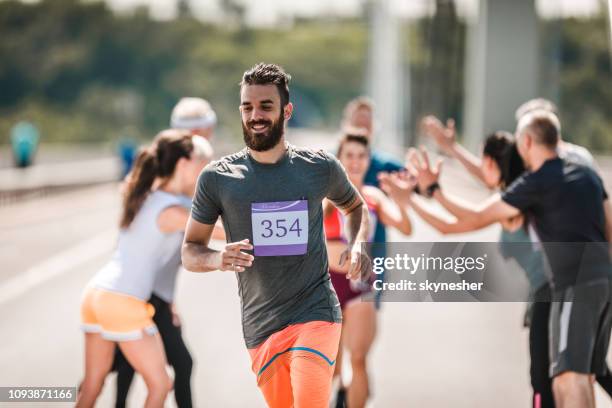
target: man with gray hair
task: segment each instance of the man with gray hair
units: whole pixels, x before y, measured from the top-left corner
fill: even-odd
[[[199,135],[209,140],[212,138],[217,119],[216,114],[209,103],[204,99],[196,97],[182,97],[175,106],[172,111],[170,124],[171,128],[190,130],[193,135]]]
[[[473,231],[525,213],[534,225],[540,239],[550,267],[553,295],[550,320],[550,375],[553,379],[554,398],[558,407],[594,407],[593,375],[606,374],[606,358],[612,324],[612,311],[609,306],[612,299],[610,252],[610,240],[612,236],[612,209],[602,181],[593,169],[559,157],[560,123],[554,112],[539,109],[525,113],[521,118],[517,127],[517,144],[518,150],[528,169],[500,195],[494,196],[479,209],[467,212],[464,217],[445,226],[446,232],[459,233]],[[441,193],[438,181],[440,172],[427,166],[415,168],[417,178],[431,190],[437,199]],[[426,222],[439,229],[444,222],[413,199],[408,203]],[[393,188],[406,190],[411,187],[391,180]]]
[[[584,147],[564,140],[560,132],[560,137],[558,145],[558,152],[560,157],[577,163],[583,165],[593,168],[597,171],[597,166],[594,158],[590,152]],[[516,109],[515,116],[517,123],[526,115],[531,112],[543,110],[553,113],[555,116],[559,117],[559,110],[556,104],[549,100],[544,98],[534,98],[524,103]]]
[[[516,185],[502,196],[505,202],[532,215],[536,229],[543,243],[552,272],[553,302],[551,306],[549,339],[550,349],[550,374],[553,379],[553,389],[556,405],[562,407],[594,407],[594,400],[591,374],[602,375],[608,370],[605,361],[608,348],[612,315],[610,309],[611,294],[609,268],[609,245],[598,245],[610,240],[610,207],[608,197],[601,180],[591,168],[585,166],[584,154],[567,154],[572,149],[565,146],[559,146],[561,126],[557,117],[552,110],[535,109],[524,113],[521,117],[517,128],[519,151],[532,172],[526,177],[522,177],[523,185]]]

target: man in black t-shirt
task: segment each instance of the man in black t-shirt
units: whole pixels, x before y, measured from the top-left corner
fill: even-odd
[[[609,344],[612,315],[610,304],[612,293],[610,284],[609,209],[608,195],[599,176],[590,168],[559,158],[556,149],[559,138],[560,126],[554,114],[535,111],[520,121],[518,128],[518,149],[531,171],[524,174],[504,192],[501,198],[504,202],[526,214],[533,222],[540,238],[552,273],[553,301],[550,314],[550,374],[553,379],[553,390],[557,406],[572,406],[589,407],[594,406],[593,390],[589,376],[593,374],[604,375],[607,369],[605,361]]]
[[[610,254],[610,241],[612,234],[612,209],[601,179],[592,169],[560,158],[557,152],[561,125],[555,114],[547,111],[537,110],[522,116],[517,128],[517,144],[519,152],[529,170],[516,180],[503,194],[492,197],[481,209],[467,210],[462,218],[452,223],[442,220],[410,197],[410,184],[396,177],[386,178],[383,188],[397,195],[403,195],[409,205],[427,222],[437,229],[446,233],[458,233],[471,231],[524,214],[532,221],[541,239],[552,274],[551,279],[554,295],[550,321],[551,366],[550,370],[557,407],[594,407],[592,376],[606,371],[605,358],[607,353],[612,325],[610,302],[612,298]],[[431,168],[425,159],[425,164],[412,169],[421,185],[427,185],[426,191],[439,201],[444,199],[438,183],[439,167]]]

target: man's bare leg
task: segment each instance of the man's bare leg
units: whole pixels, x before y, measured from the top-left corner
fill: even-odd
[[[591,379],[591,375],[567,371],[560,374],[553,379],[553,391],[557,408],[594,408],[595,404],[594,393]]]

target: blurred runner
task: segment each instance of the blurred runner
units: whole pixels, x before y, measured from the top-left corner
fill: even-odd
[[[346,106],[344,110],[342,127],[350,129],[353,128],[359,128],[364,129],[369,140],[370,147],[374,145],[373,140],[376,133],[376,129],[374,117],[374,104],[368,97],[360,96],[350,101]],[[392,156],[379,150],[371,148],[371,153],[370,164],[365,175],[364,184],[378,187],[379,183],[377,177],[380,172],[392,172],[404,170],[404,165]]]
[[[557,152],[560,130],[558,118],[551,111],[535,110],[523,115],[517,127],[519,152],[529,170],[512,183],[501,196],[492,197],[481,209],[466,211],[465,216],[450,224],[441,220],[404,193],[411,188],[396,177],[388,177],[389,187],[399,190],[419,215],[438,230],[457,233],[471,231],[526,213],[532,219],[543,246],[552,273],[553,299],[550,320],[550,375],[553,379],[553,392],[557,406],[594,407],[594,396],[592,384],[595,375],[607,374],[606,358],[612,322],[610,275],[610,238],[612,234],[612,210],[601,179],[592,169],[560,158]],[[438,200],[443,200],[438,182],[439,166],[432,168],[426,159],[421,164],[413,167],[422,183],[428,185],[427,191]]]
[[[173,289],[174,276],[180,264],[180,248],[189,211],[186,207],[194,191],[198,175],[210,158],[211,148],[205,139],[177,130],[166,130],[159,134],[150,147],[141,149],[133,169],[126,181],[117,250],[110,262],[93,277],[84,292],[81,307],[82,326],[85,333],[85,375],[77,400],[77,407],[93,407],[103,385],[104,380],[112,365],[116,342],[129,362],[143,377],[148,389],[145,407],[161,407],[172,385],[166,370],[166,358],[158,329],[152,319],[155,312],[153,305],[148,302],[161,275],[167,275],[169,286],[158,287],[161,296],[167,297]],[[172,337],[174,346],[189,355],[180,337],[180,331],[172,322],[170,305],[159,298],[160,307],[158,321],[165,322],[164,328]]]
[[[348,277],[356,280],[369,265],[365,256],[361,254],[361,243],[368,239],[368,210],[338,161],[327,153],[293,146],[284,141],[285,122],[291,118],[293,107],[289,100],[289,76],[277,65],[260,63],[243,74],[240,92],[243,134],[246,148],[209,165],[200,176],[183,247],[183,262],[187,270],[202,272],[219,270],[236,272],[241,300],[244,337],[258,385],[270,407],[328,407],[332,378],[341,332],[341,309],[329,278],[327,254],[324,240],[322,200],[326,197],[342,210],[347,219],[349,239],[340,264],[350,261]],[[229,242],[222,251],[213,250],[208,245],[214,225],[221,215]]]
[[[193,97],[183,97],[176,105],[173,109],[171,116],[170,126],[174,129],[183,129],[189,131],[193,135],[198,135],[203,137],[210,141],[212,139],[217,121],[216,114],[209,103],[205,99]]]
[[[175,256],[179,257],[176,269],[171,269],[166,273],[159,273],[156,278],[152,295],[149,301],[155,308],[155,314],[153,320],[159,330],[169,364],[174,368],[174,397],[179,408],[192,407],[191,378],[193,360],[182,338],[181,331],[181,320],[175,309],[174,302],[174,290],[178,271],[180,264],[180,246],[177,246]],[[186,132],[209,139],[213,136],[216,120],[216,116],[209,103],[202,98],[181,98],[172,111],[171,123]],[[117,387],[115,408],[125,408],[129,391],[134,375],[134,371],[117,346],[113,366],[117,373]],[[221,225],[215,228],[214,239],[224,239],[224,231]],[[212,160],[213,152],[208,142],[204,143],[207,161]],[[191,193],[188,200],[183,200],[184,208],[191,209]],[[187,216],[182,231],[186,224]]]
[[[376,311],[373,299],[361,301],[372,290],[369,282],[353,282],[346,279],[348,267],[338,265],[342,252],[346,249],[347,237],[344,228],[344,216],[327,200],[324,205],[324,221],[331,281],[338,296],[343,314],[343,323],[341,341],[334,376],[340,383],[335,407],[348,407],[364,407],[371,393],[367,365],[367,357],[376,335]],[[396,228],[406,235],[411,234],[411,223],[405,208],[396,206],[379,188],[364,185],[364,177],[370,163],[370,152],[368,138],[357,129],[344,135],[338,148],[337,157],[346,170],[350,181],[358,190],[366,202],[370,215],[370,236],[368,241],[371,243],[376,224],[381,223]],[[343,386],[341,374],[343,347],[349,352],[352,371],[352,380],[348,386]]]
[[[378,175],[382,172],[395,172],[405,170],[404,166],[400,161],[395,159],[389,154],[373,148],[374,144],[373,141],[377,130],[375,125],[374,104],[368,97],[360,96],[348,102],[344,110],[343,117],[342,127],[346,129],[353,129],[357,128],[364,129],[369,140],[369,144],[372,148],[370,158],[370,164],[364,178],[364,184],[376,187],[379,187]],[[385,257],[385,244],[387,241],[385,225],[377,222],[373,242],[383,245],[377,245],[372,256],[377,257]],[[379,278],[384,280],[384,275]],[[381,300],[377,297],[377,303]]]
[[[37,153],[40,136],[38,128],[33,124],[29,122],[21,121],[12,128],[10,138],[13,156],[15,165],[20,168],[24,168],[30,166],[33,162],[36,152]]]

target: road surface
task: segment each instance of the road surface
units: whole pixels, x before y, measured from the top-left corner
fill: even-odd
[[[114,246],[119,205],[118,185],[107,184],[0,207],[0,252],[3,266],[0,270],[0,332],[3,336],[0,351],[0,386],[76,386],[83,373],[83,339],[79,329],[79,299],[84,286],[108,258]],[[371,407],[444,407],[463,408],[486,407],[507,408],[528,407],[530,399],[527,332],[520,327],[524,305],[520,303],[385,303],[379,315],[379,333],[370,361],[373,382]],[[193,384],[195,404],[199,407],[264,407],[242,340],[237,289],[234,274],[218,272],[205,274],[181,272],[177,288],[177,305],[183,319],[185,339],[195,359]],[[448,178],[442,183],[461,190],[476,202],[486,196],[485,192],[459,174],[458,169],[449,164],[445,171],[462,182],[452,184]],[[430,241],[440,237],[413,215],[414,237],[408,238],[393,235],[392,240]],[[478,233],[452,238],[456,240],[495,241],[498,233],[497,226]],[[114,375],[109,375],[98,407],[111,407],[114,395]],[[138,378],[130,396],[131,406],[141,406],[145,395],[144,383]],[[599,407],[612,406],[609,399],[598,390]],[[174,402],[170,396],[166,405],[173,408]],[[28,404],[12,404],[23,408]]]

